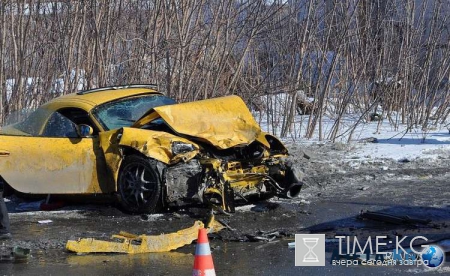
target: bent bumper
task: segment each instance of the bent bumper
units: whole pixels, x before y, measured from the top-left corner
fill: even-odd
[[[180,163],[166,168],[163,178],[165,185],[165,196],[163,197],[169,205],[183,205],[195,202],[206,202],[217,206],[226,211],[233,212],[235,198],[241,198],[246,199],[248,196],[256,194],[268,194],[288,198],[294,198],[298,196],[301,190],[303,183],[299,181],[293,169],[289,166],[281,162],[277,162],[271,165],[266,164],[250,165],[244,166],[242,162],[236,161],[225,161],[218,159],[206,159],[202,160],[192,159],[185,163]]]

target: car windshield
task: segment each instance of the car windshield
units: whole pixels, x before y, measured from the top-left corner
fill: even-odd
[[[96,108],[93,112],[93,114],[101,124],[105,130],[108,130],[131,126],[134,122],[143,116],[145,112],[146,112],[152,108],[164,105],[169,105],[177,103],[172,99],[162,95],[146,95],[136,97],[123,99],[101,105]]]

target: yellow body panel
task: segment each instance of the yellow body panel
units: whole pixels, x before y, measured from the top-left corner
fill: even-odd
[[[147,156],[160,161],[166,164],[173,164],[182,160],[185,162],[191,159],[197,155],[199,151],[199,147],[194,143],[184,138],[165,132],[131,128],[123,128],[122,136],[119,144],[123,146],[129,146],[137,150]],[[194,145],[195,150],[185,153],[186,154],[173,155],[172,150],[172,142],[180,142]]]
[[[112,192],[112,188],[105,173],[105,165],[101,158],[96,158],[103,154],[98,147],[98,141],[93,138],[73,139],[75,138],[52,138],[12,136],[8,136],[0,135],[0,150],[3,154],[0,155],[0,169],[1,175],[7,183],[13,184],[14,189],[24,193],[47,194],[97,193]]]
[[[181,161],[185,162],[195,157],[199,151],[198,145],[188,140],[168,133],[134,128],[122,128],[122,129],[105,132],[100,133],[100,144],[103,150],[107,166],[116,184],[118,178],[119,170],[123,157],[121,152],[124,147],[133,149],[148,157],[162,162],[166,164],[174,164]],[[172,142],[182,142],[192,144],[196,150],[182,154],[173,155],[171,150]]]
[[[198,138],[207,142],[221,149],[225,149],[240,145],[245,145],[251,143],[258,137],[262,131],[245,104],[240,97],[236,96],[223,97],[174,105],[154,107],[154,111],[171,127],[178,133]],[[134,127],[139,127],[157,118],[156,113],[150,113],[135,123]]]
[[[196,221],[192,227],[180,230],[174,233],[164,234],[151,236],[147,235],[135,235],[124,232],[122,232],[118,235],[113,235],[112,238],[121,240],[121,242],[97,240],[92,238],[81,239],[77,241],[69,240],[66,245],[66,250],[78,253],[122,253],[133,254],[146,253],[167,252],[192,243],[198,236],[198,230],[205,227],[201,221]],[[212,221],[209,226],[208,231],[210,233],[214,233],[219,231],[224,228],[221,224],[215,221]]]

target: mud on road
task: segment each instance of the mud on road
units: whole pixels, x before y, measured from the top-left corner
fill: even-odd
[[[294,251],[287,248],[287,243],[293,241],[295,233],[325,233],[330,240],[336,235],[346,235],[362,237],[381,235],[393,236],[400,235],[412,236],[419,234],[427,237],[431,241],[450,239],[449,175],[450,153],[445,151],[439,152],[439,157],[434,159],[396,160],[379,160],[368,157],[360,158],[354,155],[357,145],[329,144],[310,144],[306,145],[290,145],[291,161],[306,183],[299,198],[292,200],[276,198],[243,204],[230,216],[216,213],[216,218],[226,224],[228,228],[210,236],[217,275],[254,275],[295,274],[314,270],[294,266]],[[89,237],[107,240],[112,235],[122,231],[138,234],[153,235],[172,232],[192,225],[196,219],[205,219],[210,211],[200,206],[194,206],[167,213],[148,215],[128,215],[108,204],[78,204],[67,206],[58,211],[14,212],[19,200],[13,196],[7,204],[10,214],[13,240],[0,241],[0,248],[20,246],[32,249],[31,258],[25,263],[0,262],[0,275],[34,275],[39,274],[60,275],[63,269],[65,275],[170,275],[191,273],[193,260],[194,244],[169,253],[159,254],[144,254],[137,256],[102,254],[80,256],[65,251],[66,241]],[[395,215],[433,220],[430,224],[425,226],[399,225],[359,219],[360,210],[379,211]],[[324,267],[320,273],[346,274],[350,271]],[[383,273],[406,273],[411,271],[403,269],[384,269]],[[378,268],[364,268],[364,274],[380,274]],[[449,272],[446,265],[437,272]],[[52,220],[50,224],[39,224],[43,220]]]

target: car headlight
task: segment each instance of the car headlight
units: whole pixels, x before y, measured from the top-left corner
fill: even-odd
[[[172,154],[175,155],[181,154],[189,152],[196,150],[196,147],[192,144],[181,142],[173,142],[172,145]]]

